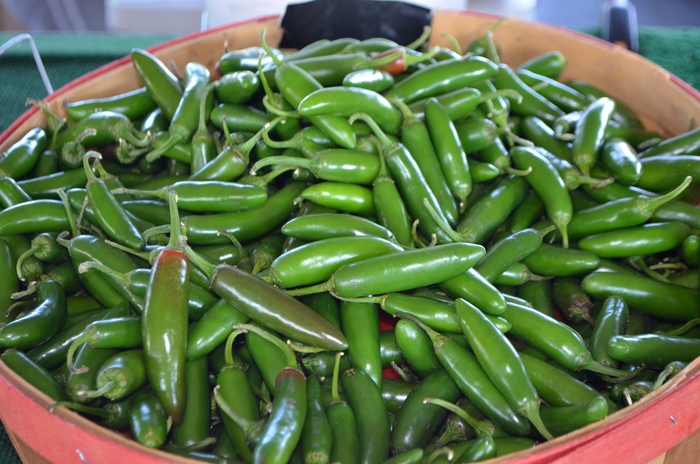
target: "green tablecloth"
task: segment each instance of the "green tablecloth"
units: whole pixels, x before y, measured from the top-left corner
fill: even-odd
[[[51,33],[33,35],[53,87],[57,89],[74,79],[103,65],[129,54],[132,48],[146,48],[173,38],[169,35],[112,35],[100,33],[77,36]],[[665,68],[696,88],[700,88],[700,28],[649,28],[641,28],[639,35],[640,52],[643,56]],[[0,133],[26,110],[25,103],[27,98],[42,99],[46,94],[28,45],[25,41],[0,57]],[[13,464],[20,462],[4,430],[0,426],[0,463]],[[0,37],[0,44],[11,38],[14,34],[2,33]],[[599,30],[588,30],[584,32],[599,36]]]

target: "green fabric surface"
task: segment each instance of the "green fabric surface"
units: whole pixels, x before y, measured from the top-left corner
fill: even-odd
[[[74,79],[99,67],[129,54],[132,48],[146,48],[174,38],[170,35],[120,35],[95,33],[77,36],[76,35],[55,34],[35,34],[34,38],[53,87],[57,89]],[[700,28],[672,28],[646,27],[639,30],[640,54],[670,71],[696,88],[700,88]],[[24,42],[0,56],[0,133],[26,110],[25,102],[28,97],[39,99],[46,97],[46,93],[35,65],[28,43]],[[20,462],[4,429],[0,426],[0,462],[10,464]],[[600,37],[600,29],[587,29],[582,31]],[[15,35],[0,34],[1,44]]]

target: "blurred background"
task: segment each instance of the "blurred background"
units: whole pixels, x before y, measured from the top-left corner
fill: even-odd
[[[268,15],[282,13],[287,3],[299,3],[280,0],[257,0],[253,1],[227,0],[0,0],[0,30],[57,31],[98,31],[160,33],[186,33],[230,22]],[[440,9],[463,9],[505,15],[573,28],[584,28],[600,26],[603,0],[413,0],[409,2]],[[700,0],[634,0],[639,26],[700,26]]]

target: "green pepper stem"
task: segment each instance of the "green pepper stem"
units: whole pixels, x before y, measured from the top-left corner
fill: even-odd
[[[142,259],[152,264],[154,263],[155,259],[159,250],[154,250],[150,252],[141,251],[126,247],[110,240],[105,240],[105,243],[115,248]]]
[[[634,256],[636,257],[631,257],[628,261],[632,266],[642,271],[649,277],[653,279],[668,283],[669,281],[665,276],[657,272],[649,267],[641,256]]]
[[[422,46],[429,38],[432,31],[432,29],[429,25],[425,25],[420,36],[414,41],[408,44],[405,48],[415,50]]]
[[[130,279],[129,274],[121,273],[109,268],[101,263],[94,261],[85,261],[78,266],[78,273],[82,273],[86,272],[91,269],[94,269],[115,279],[124,285],[124,287],[128,288],[130,283]]]
[[[325,348],[321,348],[305,345],[300,344],[290,341],[292,340],[287,340],[287,344],[293,351],[301,353],[317,353],[327,351]]]
[[[516,100],[517,103],[521,103],[523,98],[521,94],[515,90],[509,89],[502,89],[496,91],[483,93],[480,95],[478,101],[481,103],[493,100],[499,98],[506,98]]]
[[[208,279],[211,279],[215,270],[216,266],[204,258],[199,255],[189,246],[185,246],[184,251],[187,256],[192,263],[200,269],[201,269]]]
[[[288,290],[285,290],[288,295],[293,296],[301,296],[325,292],[330,292],[333,286],[332,283],[332,278],[327,281],[323,283],[306,287]]]
[[[405,370],[400,367],[395,361],[391,361],[390,363],[390,367],[401,377],[402,381],[406,382],[410,382],[411,381],[410,377]]]
[[[432,59],[438,52],[439,48],[435,47],[427,52],[419,55],[407,54],[404,50],[404,65],[406,68],[411,65]]]
[[[91,335],[85,331],[80,335],[70,345],[66,355],[66,363],[68,368],[71,373],[76,374],[80,374],[88,372],[89,368],[87,366],[83,366],[76,368],[73,361],[76,351],[84,344],[88,343],[91,337]]]
[[[225,348],[225,365],[228,367],[239,367],[239,363],[237,363],[233,355],[233,344],[237,336],[246,332],[239,329],[234,329],[231,333],[227,338]]]
[[[454,451],[450,448],[444,447],[438,449],[434,451],[429,455],[425,459],[425,464],[431,464],[437,460],[441,455],[445,455],[445,459],[449,462],[453,461],[454,455]]]
[[[104,395],[108,393],[114,388],[118,386],[116,382],[112,380],[109,380],[101,387],[96,390],[86,391],[78,390],[76,394],[85,398],[96,398]]]
[[[39,246],[32,247],[22,254],[20,256],[17,260],[16,267],[16,274],[20,280],[24,281],[22,270],[22,266],[27,259],[33,256],[40,250]]]
[[[259,160],[251,167],[250,174],[253,175],[262,167],[274,165],[275,166],[289,166],[309,169],[312,161],[306,158],[300,158],[288,156],[270,156]]]
[[[271,57],[277,68],[281,67],[285,63],[277,56],[266,42],[265,38],[266,34],[266,29],[262,29],[259,36],[260,38],[260,44],[263,49],[267,55]]]
[[[57,137],[60,132],[60,129],[64,127],[66,123],[65,119],[61,118],[52,112],[48,106],[36,99],[28,98],[26,104],[34,105],[41,109],[47,118],[48,120],[46,126],[53,131],[52,140],[48,147],[53,151]],[[68,101],[64,99],[64,105],[68,103]]]
[[[379,126],[368,114],[359,112],[360,113],[355,113],[350,117],[348,122],[352,124],[358,119],[366,123],[372,130],[377,139],[380,141],[384,149],[388,148],[393,144]]]
[[[453,51],[459,55],[463,55],[463,50],[461,46],[457,40],[453,35],[446,32],[442,33],[442,37],[446,39],[450,43],[453,48]]]
[[[216,86],[218,85],[218,81],[214,81],[207,85],[203,97],[200,102],[199,115],[199,122],[197,130],[193,137],[206,137],[210,136],[209,132],[207,129],[207,123],[208,115],[205,116],[206,110],[206,106],[208,99],[209,93],[213,91]]]
[[[606,375],[611,377],[615,377],[628,376],[630,372],[618,369],[603,365],[595,361],[591,360],[582,365],[581,367],[586,370],[600,374]],[[638,371],[635,375],[638,375]]]
[[[652,386],[652,392],[660,388],[669,376],[673,373],[674,367],[671,365],[667,365],[661,373],[660,373]]]
[[[219,391],[221,387],[217,385],[214,389],[214,398],[221,411],[231,418],[242,430],[247,442],[250,442],[258,433],[263,425],[263,421],[254,422],[247,419],[236,413],[230,405],[224,400]]]
[[[539,412],[539,401],[534,401],[528,403],[524,408],[524,414],[530,421],[544,438],[548,440],[552,440],[554,438],[548,430],[542,421]]]
[[[159,235],[163,234],[167,234],[171,232],[170,229],[171,228],[170,224],[163,224],[165,225],[156,226],[146,230],[142,234],[145,241],[148,242],[150,238]]]
[[[475,430],[477,438],[482,438],[488,436],[493,436],[496,428],[494,423],[488,420],[480,421],[473,417],[466,411],[455,404],[449,402],[438,398],[425,398],[423,401],[424,404],[433,404],[445,408],[459,417]]]
[[[229,239],[236,248],[240,257],[240,261],[247,259],[248,255],[247,251],[240,242],[234,235],[227,231],[217,231],[217,235],[225,237]]]
[[[177,145],[183,141],[179,138],[171,134],[165,143],[158,148],[155,149],[146,155],[146,160],[150,162],[158,158]]]
[[[262,133],[262,138],[265,144],[273,148],[295,148],[301,144],[303,140],[303,133],[300,132],[296,134],[290,139],[283,142],[277,141],[272,140],[269,136],[269,131],[273,128],[280,122],[285,118],[281,117],[277,117],[263,126]]]
[[[415,114],[406,103],[392,95],[387,95],[387,99],[395,106],[397,107],[402,114],[403,118],[402,126],[405,126],[414,122],[418,122],[419,120],[415,115]]]
[[[438,214],[432,206],[427,198],[423,198],[423,204],[429,214],[437,224],[452,240],[456,242],[460,242],[464,241],[464,237],[462,235],[450,228]]]
[[[263,105],[269,113],[276,115],[274,116],[289,118],[299,119],[300,115],[296,112],[290,111],[286,111],[280,108],[275,106],[270,100],[270,99],[267,95],[262,98]]]
[[[396,52],[388,55],[361,60],[357,65],[357,69],[375,68],[379,68],[383,66],[387,65],[400,58],[406,52],[402,50],[397,50]]]
[[[106,419],[110,417],[110,413],[101,408],[92,407],[77,403],[64,401],[54,403],[48,407],[48,411],[52,413],[59,407],[63,407],[80,412],[101,418]]]
[[[687,322],[682,326],[678,328],[671,331],[666,332],[666,335],[678,336],[682,335],[686,332],[700,323],[700,318],[695,318]]]
[[[643,214],[647,215],[648,217],[652,217],[655,210],[664,204],[672,200],[678,196],[689,186],[692,181],[692,176],[687,176],[681,184],[671,191],[663,195],[656,197],[647,197],[645,196],[640,198],[640,203],[639,207]]]
[[[87,152],[83,158],[83,165],[86,175],[87,179],[87,183],[86,188],[90,183],[99,181],[95,174],[92,170],[90,166],[90,159],[94,158],[95,159],[101,159],[101,154],[93,150]]]
[[[179,211],[177,207],[178,195],[173,189],[169,193],[168,198],[169,210],[171,222],[170,240],[167,246],[168,248],[182,251],[186,238],[182,236],[182,226],[180,220]]]
[[[287,367],[299,369],[296,357],[293,350],[285,343],[277,337],[262,329],[251,324],[238,324],[233,327],[248,332],[252,332],[273,344],[282,351],[285,357]]]
[[[283,173],[295,170],[296,168],[292,166],[282,166],[284,167],[275,168],[270,172],[262,176],[253,176],[242,178],[237,181],[239,182],[257,186],[262,188],[266,188],[271,182]]]
[[[34,303],[30,301],[18,301],[9,306],[4,315],[5,318],[9,318],[14,311],[24,306],[29,306]],[[39,287],[36,283],[32,283],[26,291],[22,292],[13,293],[12,296],[13,299],[17,299],[35,293]]]
[[[345,353],[341,352],[337,352],[335,358],[332,381],[332,402],[337,402],[341,401],[339,394],[339,382],[340,358]]]

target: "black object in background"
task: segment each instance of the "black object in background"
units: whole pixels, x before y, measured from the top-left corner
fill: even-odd
[[[625,47],[634,52],[639,52],[639,46],[637,24],[637,17],[635,5],[625,0],[606,0],[603,4],[602,38],[608,41]]]
[[[431,23],[432,14],[430,9],[416,5],[397,1],[351,0],[315,0],[308,2],[288,5],[280,23],[285,32],[279,46],[283,48],[300,48],[320,39],[333,39],[349,37],[361,40],[376,37],[388,38],[402,45],[409,44],[422,34],[424,27]]]

